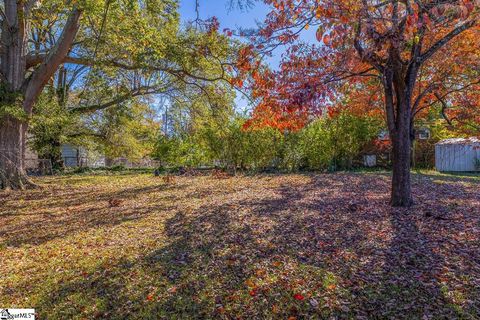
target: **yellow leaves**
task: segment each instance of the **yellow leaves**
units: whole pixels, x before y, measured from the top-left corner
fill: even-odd
[[[259,277],[264,277],[267,273],[265,269],[257,269],[255,272],[256,276]]]
[[[272,313],[276,314],[280,313],[280,309],[278,305],[276,304],[275,303],[272,307]]]
[[[255,288],[256,286],[255,282],[251,279],[249,279],[245,281],[245,285],[250,288]]]
[[[409,305],[400,299],[396,305],[378,305],[378,309],[365,310],[349,292],[367,288],[382,291],[386,260],[378,259],[375,252],[389,249],[381,230],[390,238],[396,234],[391,228],[389,211],[375,217],[379,223],[371,224],[365,218],[371,208],[387,208],[383,191],[388,185],[383,175],[317,175],[324,183],[315,186],[324,196],[326,201],[339,201],[338,196],[347,190],[346,197],[352,193],[357,185],[374,186],[364,197],[373,203],[365,213],[346,216],[324,205],[322,212],[311,209],[309,205],[318,199],[318,193],[310,191],[313,175],[272,175],[267,178],[242,176],[235,178],[236,190],[225,192],[225,182],[205,177],[178,177],[178,187],[162,188],[161,181],[149,175],[90,176],[43,178],[51,182],[61,193],[51,194],[46,190],[10,195],[2,205],[2,209],[25,213],[14,217],[0,216],[5,231],[2,237],[15,246],[2,248],[3,288],[19,293],[0,297],[7,304],[20,304],[25,301],[40,301],[46,297],[55,297],[52,317],[64,319],[70,310],[79,315],[82,308],[105,306],[103,318],[121,318],[141,310],[146,317],[171,319],[180,314],[185,318],[195,318],[200,313],[209,318],[245,318],[300,319],[332,314],[342,318],[352,317],[357,306],[360,312],[372,312],[372,317],[381,318],[381,313],[400,310]],[[292,214],[303,227],[285,230],[285,226],[292,221],[289,215],[271,215],[274,210],[289,210],[275,204],[259,209],[257,199],[277,199],[285,185],[305,196],[305,202],[295,202]],[[462,261],[461,253],[476,249],[475,229],[467,228],[461,232],[446,232],[461,238],[456,242],[445,241],[456,250],[450,251],[446,245],[432,248],[433,256],[444,255],[448,261]],[[474,226],[476,221],[477,178],[471,177],[470,187],[464,186],[460,206],[471,211],[463,218]],[[105,215],[97,211],[113,193],[131,198],[118,213]],[[364,246],[355,247],[350,232],[329,232],[345,224],[348,218],[374,250],[366,251]],[[363,255],[364,259],[347,259],[344,254],[318,254],[322,251],[330,252],[328,246],[316,246],[319,234],[327,244],[344,246],[347,242],[352,254]],[[438,277],[424,272],[426,288],[432,282],[443,282],[451,288],[465,288],[463,280],[442,272]],[[275,255],[260,255],[257,239],[264,239],[275,233]],[[14,232],[20,226],[26,229],[31,244],[22,245],[14,240],[19,235]],[[226,271],[225,259],[242,262],[241,268]],[[427,306],[429,290],[419,291],[419,307]],[[409,276],[411,270],[392,269],[391,278]],[[78,204],[74,212],[59,213],[57,208],[72,206],[71,201]],[[438,234],[431,224],[422,224],[426,234]],[[439,318],[450,309],[441,307],[432,316]],[[34,241],[40,231],[50,241],[44,242]],[[304,249],[308,262],[302,264],[298,258]],[[421,179],[418,190],[428,189],[429,184]],[[26,279],[30,285],[30,291],[19,290]],[[231,203],[242,203],[234,213],[229,210]],[[272,227],[266,232],[260,227],[259,220]],[[347,265],[353,274],[340,273]],[[477,277],[476,272],[468,270],[467,277]],[[38,224],[34,227],[28,223],[33,217]],[[286,200],[295,195],[281,193]],[[59,186],[60,181],[68,181],[67,186]],[[94,313],[82,313],[88,319]],[[328,270],[322,269],[319,265],[329,265]],[[21,205],[16,201],[22,198],[26,201]],[[33,210],[32,203],[42,206]],[[453,191],[455,183],[448,182]],[[421,286],[423,280],[414,280]],[[110,223],[120,217],[118,223]]]
[[[308,23],[307,23],[304,28],[306,29],[304,30],[308,30],[309,28],[310,27]]]

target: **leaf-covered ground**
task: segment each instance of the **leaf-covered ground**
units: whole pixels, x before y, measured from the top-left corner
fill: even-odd
[[[377,173],[341,173],[321,175],[272,175],[218,179],[211,177],[181,177],[170,183],[148,175],[78,176],[39,179],[45,188],[24,193],[0,193],[0,307],[35,307],[41,319],[210,319],[479,319],[480,313],[480,179],[473,177],[460,178],[434,174],[414,175],[414,191],[417,205],[411,209],[393,209],[388,206],[389,176]]]

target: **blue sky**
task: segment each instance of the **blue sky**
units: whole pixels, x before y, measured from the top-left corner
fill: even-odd
[[[255,6],[245,11],[235,8],[232,10],[229,9],[229,0],[200,0],[200,19],[208,19],[215,16],[218,20],[220,24],[220,30],[222,31],[226,28],[235,30],[241,28],[257,28],[257,22],[263,22],[266,16],[270,12],[270,8],[261,1],[256,2]],[[190,21],[196,19],[195,4],[195,0],[180,0],[180,13],[182,21]],[[278,51],[269,61],[272,67],[279,64],[281,57],[281,50]]]
[[[257,1],[254,7],[246,11],[242,11],[238,9],[229,10],[229,0],[200,0],[200,6],[199,10],[201,19],[206,19],[216,16],[220,24],[220,30],[227,28],[231,29],[246,28],[254,28],[257,26],[256,22],[262,22],[271,9],[261,1]],[[195,4],[196,0],[180,0],[180,13],[182,21],[186,22],[196,19]],[[280,61],[284,48],[279,47],[274,53],[272,57],[268,61],[272,68],[276,68]],[[315,37],[315,30],[311,30],[300,36],[303,41],[314,41]],[[247,107],[247,102],[239,96],[236,101],[238,109],[242,110]]]
[[[237,8],[229,11],[229,0],[200,0],[200,19],[207,19],[214,16],[217,17],[220,23],[220,30],[227,28],[231,29],[246,28],[254,28],[257,26],[256,22],[263,22],[266,16],[272,9],[260,0],[257,0],[252,8],[246,11],[243,11]],[[196,0],[180,0],[180,14],[183,21],[190,21],[196,18],[195,6]],[[284,48],[280,47],[273,55],[269,62],[272,67],[277,67],[280,61]],[[304,31],[300,38],[305,41],[315,41],[315,30],[310,29],[309,31]]]
[[[260,1],[252,8],[247,11],[242,11],[238,9],[230,10],[229,11],[228,0],[200,0],[200,6],[199,11],[201,19],[207,19],[215,16],[218,20],[220,24],[220,30],[227,28],[231,29],[244,28],[255,28],[257,21],[262,22],[269,11],[268,7]],[[196,19],[195,0],[180,0],[180,13],[182,21],[187,22]],[[250,109],[247,101],[239,92],[237,95],[236,104],[237,110],[242,111],[240,110]],[[271,65],[278,64],[281,53],[272,58]]]
[[[229,0],[200,0],[200,17],[203,19],[207,19],[214,16],[218,18],[222,28],[249,27],[256,27],[255,20],[263,21],[266,15],[269,11],[269,9],[263,2],[259,2],[251,9],[245,12],[235,9],[229,12],[228,7]],[[184,21],[192,20],[196,17],[195,8],[195,0],[180,0],[180,12],[181,16]]]

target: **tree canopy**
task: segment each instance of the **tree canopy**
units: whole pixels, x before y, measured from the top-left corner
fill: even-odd
[[[411,142],[414,136],[414,120],[427,114],[431,107],[437,106],[445,119],[450,123],[457,122],[471,129],[478,129],[479,95],[479,56],[480,49],[478,45],[480,2],[467,0],[412,0],[364,1],[302,0],[266,0],[273,8],[260,32],[253,37],[248,62],[242,62],[246,74],[250,75],[252,93],[259,101],[252,123],[296,129],[305,125],[311,116],[341,105],[347,100],[350,107],[365,112],[380,110],[384,114],[393,144],[394,160],[394,176],[392,188],[392,204],[411,205],[409,169]],[[255,52],[266,55],[281,44],[289,46],[278,71],[257,72],[252,63],[256,56]],[[318,44],[310,44],[299,41],[300,32],[315,28]]]
[[[186,27],[181,27],[177,10],[178,2],[173,0],[135,1],[85,1],[70,3],[59,1],[34,1],[22,2],[4,0],[0,8],[1,41],[0,46],[0,93],[0,115],[2,123],[0,130],[0,148],[5,153],[0,162],[1,188],[21,188],[31,184],[26,177],[22,162],[29,119],[33,113],[34,107],[46,86],[54,86],[57,92],[63,92],[59,97],[61,104],[71,112],[83,114],[116,106],[137,97],[154,94],[161,94],[175,100],[187,90],[208,94],[208,83],[225,81],[233,71],[235,44],[225,36],[218,33],[218,23],[215,19],[201,21]]]

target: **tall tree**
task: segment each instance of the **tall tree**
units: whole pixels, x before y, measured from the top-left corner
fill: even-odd
[[[81,65],[92,71],[80,78],[86,92],[80,93],[76,112],[89,112],[110,107],[136,96],[165,90],[165,82],[146,83],[139,80],[134,86],[127,89],[116,85],[118,95],[108,100],[105,96],[92,102],[85,95],[98,69],[104,74],[112,74],[113,70],[138,71],[150,75],[141,79],[163,80],[165,73],[170,80],[201,88],[204,81],[217,81],[226,77],[226,65],[221,61],[228,52],[228,46],[219,46],[220,50],[213,50],[215,45],[227,43],[217,35],[218,24],[213,20],[202,24],[201,37],[196,37],[199,33],[190,31],[181,36],[177,11],[177,0],[136,1],[122,0],[111,1],[91,0],[69,3],[54,0],[42,1],[31,0],[27,1],[3,0],[0,9],[1,42],[0,49],[0,188],[20,189],[31,186],[23,167],[23,151],[25,147],[25,136],[35,103],[45,87],[62,64],[66,66]]]
[[[160,123],[154,119],[156,118],[155,111],[150,107],[149,102],[145,101],[134,101],[127,103],[122,103],[121,107],[111,108],[97,112],[85,118],[85,125],[96,139],[88,139],[89,142],[94,142],[97,147],[105,157],[107,166],[111,166],[111,160],[118,158],[126,158],[132,161],[139,161],[150,156],[153,151],[157,136],[160,130]]]
[[[1,112],[0,139],[0,187],[5,188],[22,188],[29,183],[23,168],[23,156],[27,126],[25,119],[32,111],[33,106],[45,85],[52,76],[67,55],[72,45],[79,28],[79,23],[82,12],[82,8],[76,7],[70,8],[68,16],[66,20],[58,42],[52,47],[39,65],[34,70],[27,67],[27,57],[29,50],[29,34],[33,12],[38,4],[37,1],[27,1],[5,0],[4,5],[0,7],[1,17],[0,67],[1,91],[0,104],[2,108]]]
[[[391,201],[392,206],[410,206],[412,202],[410,171],[412,141],[414,137],[414,119],[433,106],[443,105],[443,111],[459,115],[456,119],[477,114],[479,108],[480,46],[477,40],[480,34],[479,23],[480,1],[475,0],[295,0],[264,0],[273,7],[260,33],[255,35],[250,51],[256,47],[262,53],[269,53],[280,45],[290,44],[279,72],[250,72],[255,83],[252,88],[255,97],[259,98],[260,102],[254,114],[257,121],[265,121],[270,125],[303,125],[312,113],[317,113],[327,106],[332,107],[350,93],[359,94],[363,98],[353,97],[355,102],[363,101],[357,106],[371,108],[379,105],[383,108],[393,147],[393,171]],[[320,46],[298,42],[299,34],[310,29],[315,30]],[[245,58],[239,63],[245,65]]]

